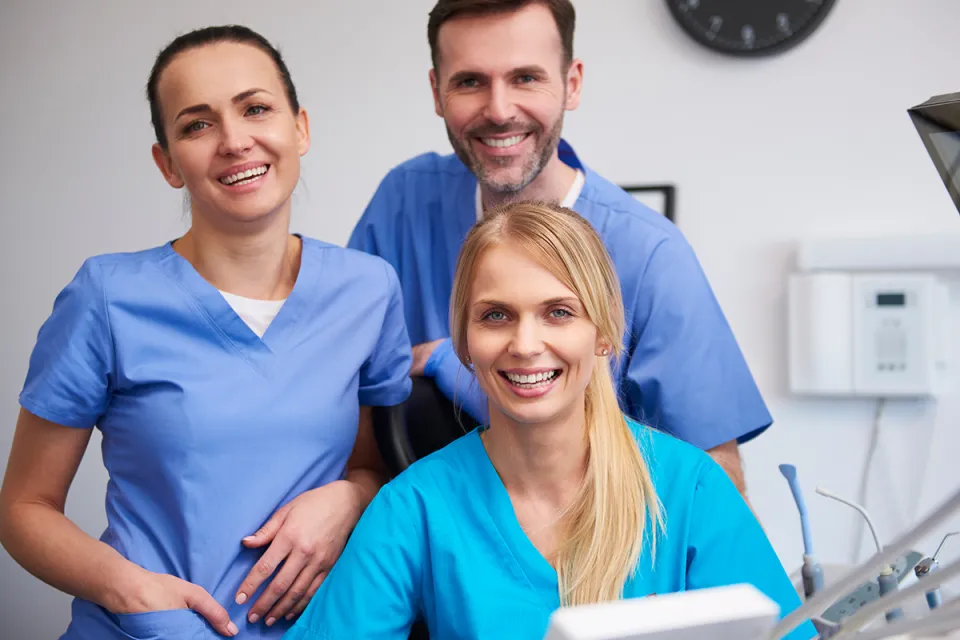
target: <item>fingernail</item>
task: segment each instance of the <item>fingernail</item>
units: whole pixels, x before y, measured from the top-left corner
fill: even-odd
[[[268,627],[273,625],[276,621],[276,618],[272,617],[268,619],[267,618],[266,624]]]
[[[255,624],[259,619],[259,615],[255,613],[254,613],[250,615],[249,620],[250,622]]]
[[[231,636],[236,635],[239,631],[238,627],[231,621],[228,625],[227,629]]]
[[[236,604],[240,605],[244,604],[245,601],[246,603],[247,598],[246,594],[241,592],[237,595],[235,600]]]
[[[292,620],[294,616],[294,613],[290,612],[292,613],[288,613],[285,617],[286,620]]]
[[[247,536],[243,538],[243,541],[254,541],[256,536],[252,535],[251,536]]]

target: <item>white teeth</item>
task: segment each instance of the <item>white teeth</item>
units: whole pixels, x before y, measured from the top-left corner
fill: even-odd
[[[502,148],[510,147],[519,143],[526,137],[526,133],[508,138],[501,139],[489,138],[481,138],[481,140],[485,145],[493,147]]]
[[[223,184],[230,185],[243,180],[247,180],[265,174],[268,168],[265,164],[263,166],[237,173],[220,179]]]
[[[521,374],[505,373],[506,377],[515,384],[519,384],[532,385],[540,383],[548,382],[554,378],[557,374],[557,371],[540,372],[535,374]]]

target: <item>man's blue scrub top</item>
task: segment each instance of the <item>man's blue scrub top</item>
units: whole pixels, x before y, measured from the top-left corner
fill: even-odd
[[[585,173],[585,182],[573,208],[588,220],[600,234],[620,277],[626,316],[625,350],[617,375],[624,413],[706,450],[735,439],[744,442],[763,432],[773,422],[733,334],[691,247],[675,225],[584,165],[565,141],[560,141],[560,159]],[[396,270],[402,286],[407,327],[413,345],[449,337],[448,308],[457,256],[467,232],[477,221],[477,179],[456,156],[427,153],[400,164],[386,175],[351,235],[348,246],[385,258]],[[460,365],[448,340],[436,350],[428,365],[427,376],[434,377],[439,388],[482,423],[486,422],[486,402],[471,372]]]
[[[153,572],[171,574],[205,588],[228,612],[240,630],[239,639],[279,638],[291,623],[281,620],[271,628],[245,619],[259,592],[242,606],[233,603],[237,588],[266,548],[246,549],[240,540],[256,531],[276,510],[300,494],[343,477],[356,437],[360,405],[397,405],[410,395],[410,347],[405,328],[398,280],[388,264],[369,255],[304,238],[300,270],[294,288],[261,340],[235,312],[222,295],[168,244],[136,253],[107,255],[89,259],[55,301],[52,313],[40,330],[20,400],[26,410],[62,426],[102,430],[102,455],[109,477],[106,492],[107,527],[100,539],[132,562]],[[115,615],[88,601],[76,599],[65,639],[205,639],[219,637],[200,615],[187,610]]]
[[[529,540],[517,521],[509,496],[485,450],[477,429],[413,465],[382,489],[363,515],[338,562],[285,640],[404,640],[413,621],[422,614],[432,638],[539,640],[545,634],[550,614],[559,607],[557,573]],[[658,539],[652,565],[648,538],[635,575],[625,586],[624,596],[628,598],[740,583],[750,583],[780,605],[782,618],[802,604],[775,552],[753,514],[725,472],[707,454],[686,443],[630,421],[648,466],[665,515],[665,530]],[[811,623],[806,622],[787,637],[791,640],[806,640],[817,635]]]

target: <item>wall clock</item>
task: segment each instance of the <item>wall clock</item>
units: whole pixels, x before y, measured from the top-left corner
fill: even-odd
[[[713,51],[729,55],[756,57],[781,53],[801,43],[818,28],[835,3],[833,0],[666,0],[672,16],[684,31],[697,42]]]

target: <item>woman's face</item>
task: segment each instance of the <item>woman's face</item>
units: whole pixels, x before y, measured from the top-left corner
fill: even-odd
[[[499,411],[518,424],[536,424],[554,420],[584,409],[585,391],[602,346],[596,327],[588,317],[578,297],[551,273],[520,250],[508,243],[490,248],[481,255],[476,265],[470,295],[467,323],[467,350],[479,382],[490,402],[491,413]]]
[[[225,222],[254,223],[287,206],[300,174],[300,158],[310,147],[306,112],[293,113],[276,65],[266,53],[251,45],[227,42],[202,46],[179,53],[160,76],[157,92],[168,142],[166,151],[154,145],[154,159],[169,183],[176,188],[186,186],[192,198],[194,215],[211,216]]]

